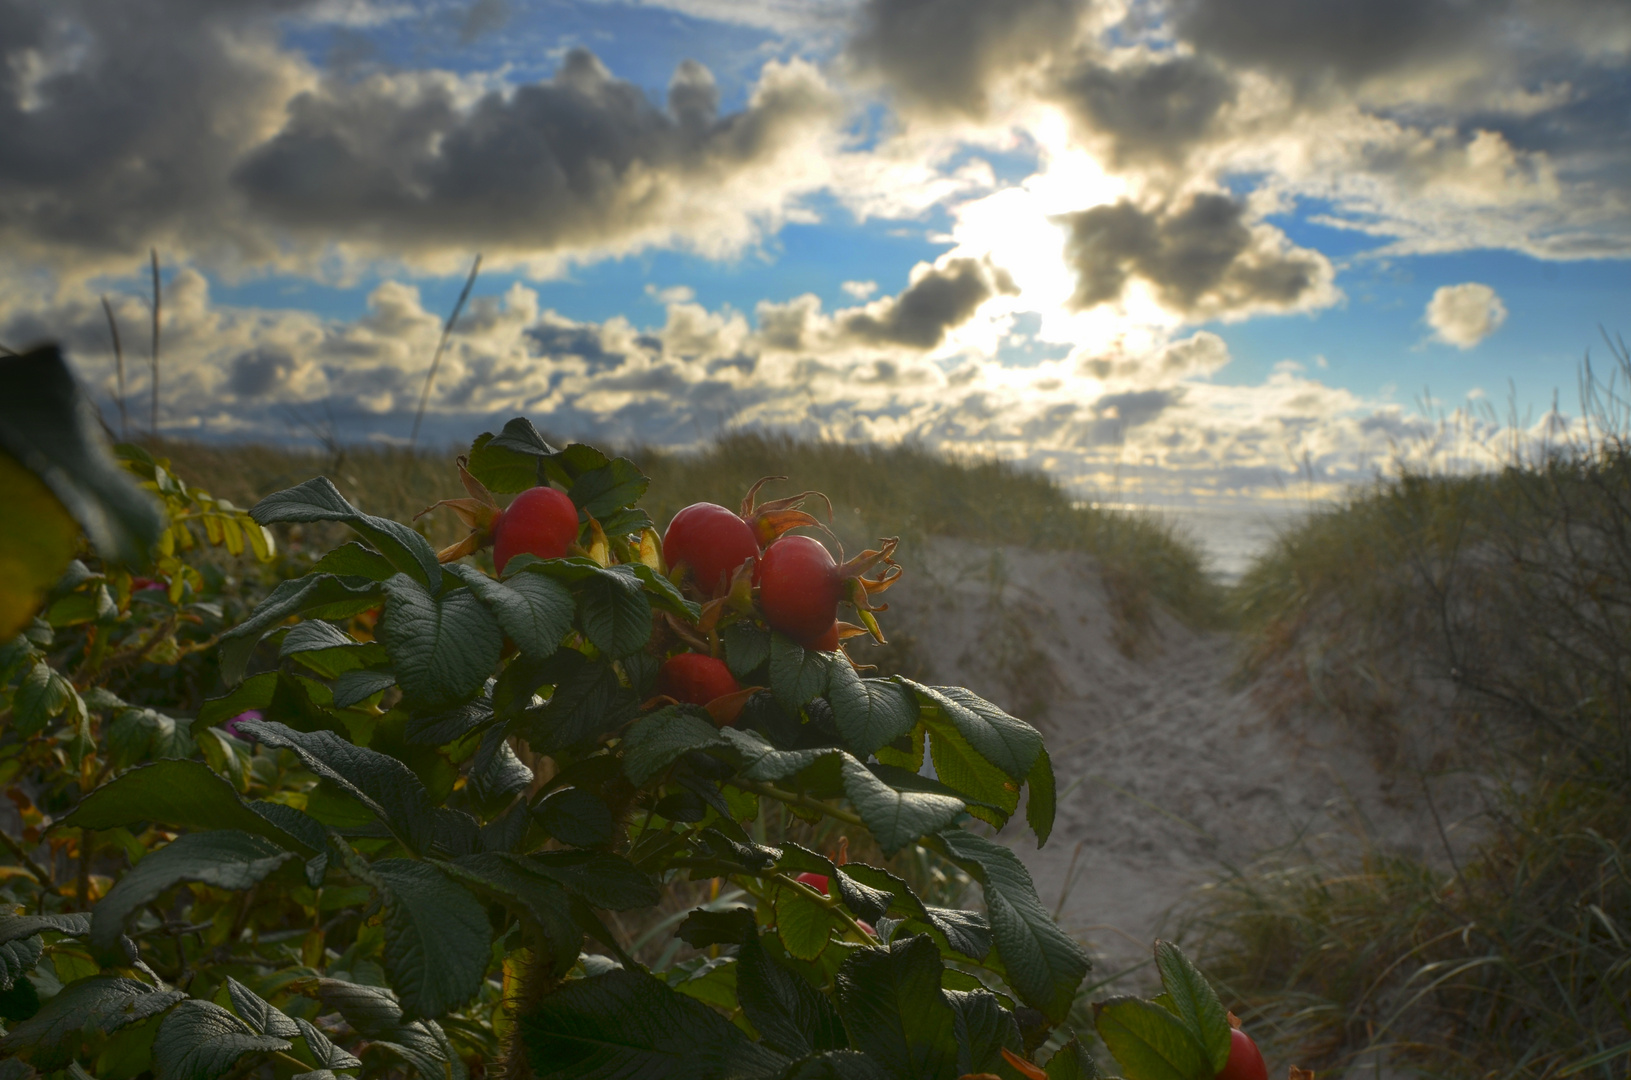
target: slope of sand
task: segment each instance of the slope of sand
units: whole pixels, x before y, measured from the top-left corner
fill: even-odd
[[[1294,725],[1274,722],[1235,679],[1234,649],[1227,635],[1195,632],[1163,616],[1135,659],[1122,654],[1114,641],[1117,627],[1095,564],[1087,555],[935,540],[911,556],[908,574],[891,594],[885,626],[899,642],[899,669],[929,682],[967,686],[1042,729],[1052,755],[1060,801],[1054,835],[1040,851],[1018,817],[1000,834],[1028,865],[1044,903],[1059,906],[1059,923],[1094,952],[1099,979],[1141,963],[1176,907],[1199,887],[1270,848],[1296,841],[1349,844],[1362,828],[1383,845],[1423,853],[1440,846],[1438,830],[1420,804],[1376,772],[1365,753],[1330,723],[1302,717]],[[1132,976],[1130,985],[1144,985],[1148,971]],[[850,650],[864,663],[865,648]]]

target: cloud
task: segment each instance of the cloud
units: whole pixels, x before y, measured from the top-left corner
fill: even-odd
[[[1506,306],[1493,288],[1484,284],[1470,282],[1437,288],[1426,308],[1425,317],[1437,340],[1465,350],[1476,345],[1498,329],[1507,318]]]
[[[76,274],[126,269],[151,246],[221,268],[306,271],[367,259],[397,260],[440,271],[482,249],[496,266],[592,258],[654,246],[679,246],[713,256],[734,253],[774,228],[799,196],[822,185],[840,106],[816,67],[797,59],[767,63],[741,108],[724,112],[710,72],[692,61],[680,64],[660,105],[581,49],[567,54],[552,77],[516,86],[486,73],[460,76],[438,70],[322,71],[281,39],[292,20],[359,16],[305,0],[250,0],[208,5],[194,0],[62,1],[0,0],[0,241],[11,254]],[[467,12],[489,23],[502,6],[488,2]]]
[[[1293,246],[1272,226],[1247,224],[1245,204],[1222,194],[1201,193],[1181,203],[1145,208],[1127,199],[1062,216],[1059,220],[1068,228],[1067,259],[1078,276],[1070,304],[1079,311],[1119,301],[1134,283],[1145,283],[1164,307],[1187,318],[1238,317],[1263,310],[1287,310],[1330,303],[1334,298],[1332,265],[1322,254]]]
[[[1212,135],[1221,112],[1236,99],[1236,81],[1216,62],[1201,55],[1150,55],[1140,52],[1136,57],[1112,63],[1097,59],[1085,60],[1058,74],[1053,97],[1066,107],[1082,138],[1090,144],[1103,143],[1113,167],[1181,163],[1195,144]]]
[[[896,297],[886,298],[839,317],[839,325],[850,338],[867,343],[900,345],[919,350],[933,349],[943,341],[950,330],[968,321],[982,304],[995,296],[1018,294],[1012,276],[986,259],[952,258],[931,266],[919,263],[906,290]]]
[[[856,280],[843,281],[841,287],[847,294],[859,301],[864,301],[878,289],[878,282],[871,280],[862,281]]]
[[[1078,0],[867,0],[861,9],[857,27],[847,47],[847,58],[858,72],[885,82],[905,108],[931,115],[981,117],[986,113],[993,86],[1073,41],[1086,4]]]

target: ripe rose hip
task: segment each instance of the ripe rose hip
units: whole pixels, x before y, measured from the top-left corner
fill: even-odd
[[[663,539],[663,554],[670,567],[685,565],[700,591],[709,598],[726,591],[731,575],[745,560],[759,556],[759,547],[751,527],[740,517],[726,508],[712,503],[697,503],[680,510],[670,522]]]
[[[803,872],[798,874],[795,880],[810,887],[818,893],[827,894],[829,881],[828,875],[812,872]]]
[[[1254,1041],[1237,1027],[1231,1030],[1231,1045],[1229,1055],[1224,1068],[1216,1074],[1215,1080],[1267,1080],[1267,1070],[1265,1062]]]
[[[724,663],[720,659],[697,653],[682,653],[669,658],[660,669],[657,682],[658,692],[681,702],[698,705],[706,705],[716,699],[737,692],[740,687]]]
[[[539,486],[521,492],[499,516],[493,526],[494,558],[495,567],[500,574],[512,556],[526,553],[546,560],[564,556],[578,535],[579,522],[577,509],[567,495],[551,487]]]
[[[817,643],[835,626],[838,605],[844,594],[839,567],[824,545],[808,536],[785,536],[771,544],[763,553],[758,570],[759,602],[767,624],[809,647]]]
[[[834,652],[840,647],[838,624],[836,622],[817,639],[807,646],[813,650],[825,652]]]

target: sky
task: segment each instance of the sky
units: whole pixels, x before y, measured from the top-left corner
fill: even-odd
[[[61,340],[114,426],[120,425],[110,313],[124,344],[127,427],[151,424],[150,251],[162,276],[158,427],[168,435],[218,440],[407,440],[443,327],[478,253],[482,267],[430,387],[419,442],[446,446],[523,413],[556,438],[687,449],[740,429],[789,430],[815,439],[898,441],[1040,467],[1090,501],[1194,508],[1263,507],[1333,492],[1401,462],[1486,464],[1503,427],[1536,439],[1574,424],[1581,361],[1607,362],[1603,336],[1631,329],[1631,4],[1613,0],[589,0],[0,0],[0,345]]]

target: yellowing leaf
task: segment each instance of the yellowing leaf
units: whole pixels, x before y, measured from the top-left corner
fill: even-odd
[[[9,524],[0,534],[0,642],[18,634],[42,605],[47,590],[61,575],[73,555],[79,528],[62,504],[40,479],[11,457],[0,452],[0,502]]]

